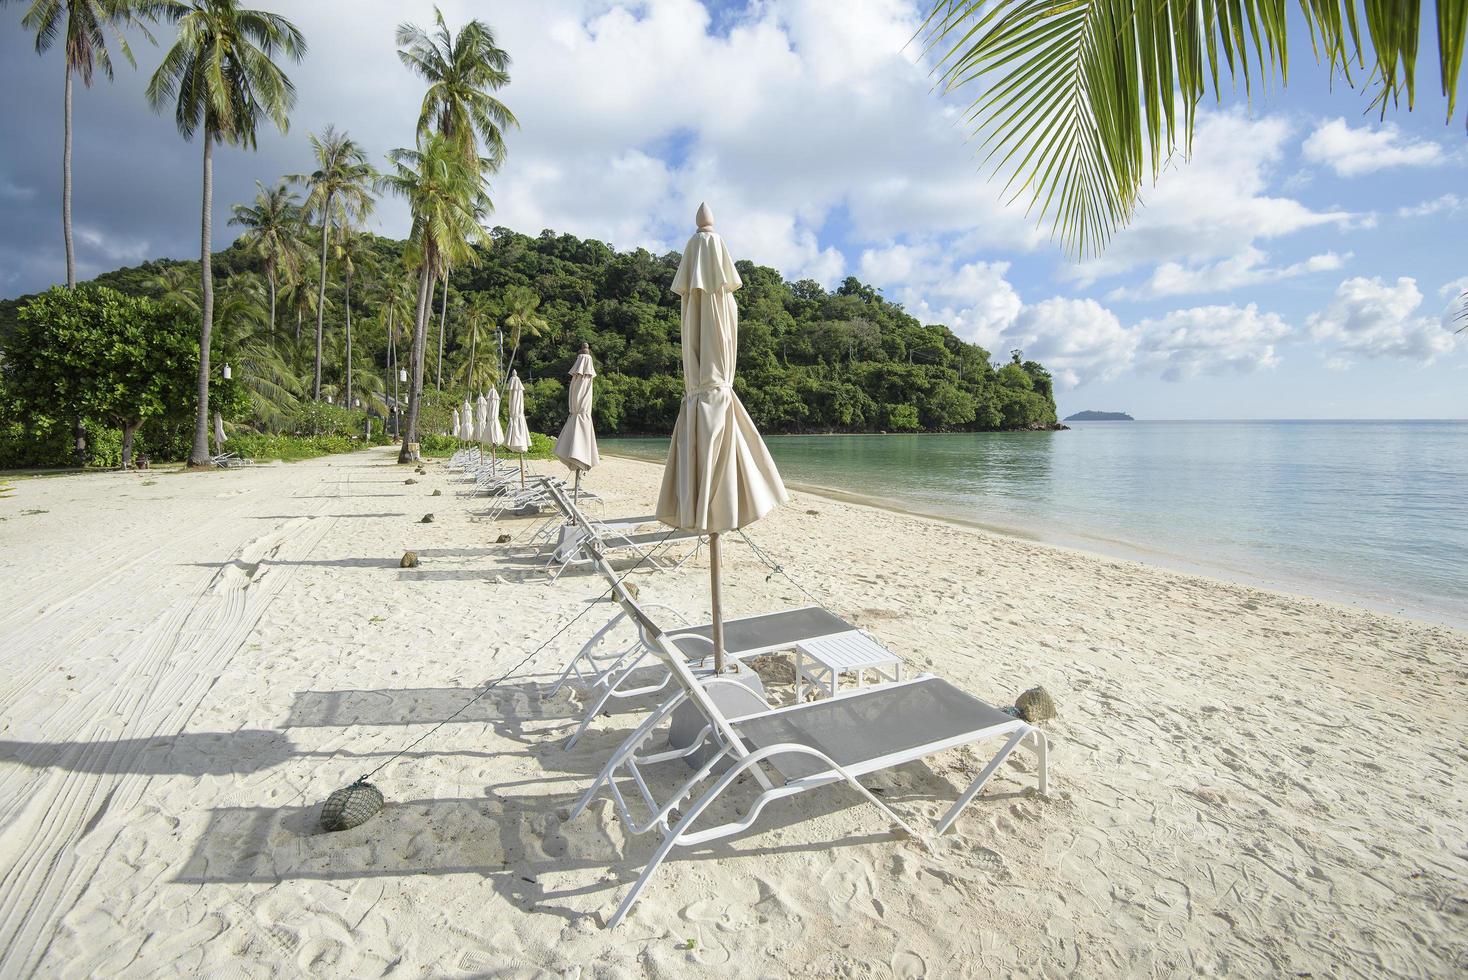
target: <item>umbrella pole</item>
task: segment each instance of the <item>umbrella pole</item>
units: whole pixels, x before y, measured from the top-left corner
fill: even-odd
[[[582,475],[582,471],[578,469],[575,474],[575,478],[573,498],[573,503],[579,506],[579,494]]]
[[[712,638],[714,649],[714,667],[716,675],[722,675],[724,668],[724,627],[721,608],[721,556],[720,535],[717,531],[709,534],[711,603],[712,615]]]
[[[524,489],[526,484],[525,477],[525,469],[524,454],[522,451],[519,455],[519,471],[521,487]]]

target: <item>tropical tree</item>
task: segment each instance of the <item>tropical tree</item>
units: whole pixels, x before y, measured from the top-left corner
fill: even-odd
[[[107,45],[108,32],[112,34],[117,48],[131,65],[137,66],[124,30],[136,27],[151,42],[153,38],[143,22],[151,18],[157,5],[149,0],[31,0],[22,20],[23,27],[35,33],[35,50],[42,55],[60,38],[64,37],[64,87],[62,189],[62,223],[68,288],[75,288],[77,282],[71,216],[72,189],[73,77],[78,77],[90,89],[96,68],[100,69],[109,81],[114,77],[112,58]],[[1,6],[16,0],[0,0]]]
[[[194,342],[185,312],[147,297],[129,296],[91,282],[69,291],[56,287],[32,300],[19,313],[15,328],[0,352],[7,391],[30,413],[65,411],[71,417],[94,419],[119,428],[122,433],[122,468],[130,467],[135,434],[145,420],[180,408],[194,356]]]
[[[373,253],[361,235],[355,233],[349,224],[343,224],[340,230],[340,239],[337,248],[337,256],[342,275],[343,305],[345,320],[345,348],[343,361],[345,368],[345,392],[343,404],[350,406],[353,396],[353,369],[351,285],[356,274],[369,271],[373,264]]]
[[[418,133],[420,142],[432,132],[451,141],[469,165],[476,167],[486,176],[498,170],[505,156],[503,130],[519,125],[512,112],[493,94],[509,82],[510,55],[498,46],[494,31],[481,20],[472,20],[455,34],[449,28],[440,10],[435,6],[435,29],[430,32],[408,23],[400,24],[397,33],[399,56],[405,65],[429,83],[420,110]],[[443,350],[449,303],[449,267],[442,276],[442,299],[439,328],[436,388],[442,389]]]
[[[1189,153],[1198,107],[1207,92],[1221,98],[1220,75],[1242,76],[1247,91],[1276,77],[1287,82],[1290,15],[1280,0],[935,0],[920,33],[935,60],[941,90],[976,89],[966,120],[986,164],[1006,180],[1004,193],[1029,198],[1030,208],[1077,257],[1098,252],[1135,213],[1145,178],[1155,178],[1179,147]],[[1374,88],[1373,106],[1383,116],[1403,100],[1415,107],[1418,40],[1422,22],[1421,0],[1300,0],[1297,21],[1332,78],[1340,71],[1348,84]],[[1468,1],[1436,0],[1436,20],[1441,86],[1451,122],[1468,29]]]
[[[469,347],[468,356],[457,379],[471,394],[476,388],[476,378],[488,378],[492,380],[496,377],[497,371],[483,369],[489,354],[480,350],[480,340],[487,335],[492,328],[497,314],[497,306],[487,292],[475,292],[467,295],[461,322]]]
[[[213,323],[212,231],[213,147],[219,141],[254,150],[261,118],[270,118],[282,133],[288,130],[288,113],[295,103],[295,87],[273,59],[282,55],[299,61],[307,47],[299,29],[275,13],[240,7],[236,0],[158,0],[159,14],[178,26],[178,38],[149,82],[146,95],[156,111],[172,105],[178,130],[186,141],[203,131],[203,199],[201,223],[201,316],[197,409],[189,466],[209,465],[209,384],[210,346]]]
[[[539,337],[549,326],[547,319],[538,311],[542,299],[527,286],[512,286],[506,289],[502,302],[505,311],[504,324],[511,332],[511,351],[502,382],[507,384],[510,372],[523,339]]]
[[[281,181],[268,188],[257,180],[257,194],[253,205],[235,204],[230,224],[247,228],[243,238],[246,244],[262,260],[269,289],[269,320],[271,332],[275,331],[278,286],[281,275],[291,280],[298,278],[301,264],[301,242],[298,232],[303,217],[300,204],[285,182]]]
[[[142,286],[157,299],[195,313],[200,310],[200,296],[199,285],[194,270],[187,264],[173,264],[159,267],[142,281]]]
[[[345,133],[328,126],[320,136],[309,136],[318,167],[311,173],[290,178],[306,186],[308,190],[305,206],[307,214],[319,221],[321,238],[313,398],[319,401],[321,394],[321,367],[328,252],[334,221],[338,229],[347,229],[371,213],[374,203],[372,188],[378,179],[376,171],[372,168],[362,147]]]
[[[497,170],[505,155],[503,130],[519,125],[512,112],[493,94],[509,82],[510,57],[498,44],[493,30],[480,20],[472,20],[455,35],[449,28],[441,12],[435,6],[435,28],[431,33],[407,22],[399,25],[396,36],[401,62],[428,82],[418,121],[418,134],[420,142],[432,132],[449,139],[474,167],[484,163],[488,172]]]
[[[399,149],[388,155],[392,170],[383,180],[387,189],[407,199],[414,220],[409,244],[412,260],[420,271],[411,359],[408,418],[400,462],[412,462],[409,445],[417,440],[417,425],[422,395],[428,317],[433,282],[442,277],[451,263],[469,258],[474,243],[488,244],[489,238],[480,222],[491,206],[483,189],[480,169],[466,162],[458,147],[450,139],[433,134],[417,150]]]

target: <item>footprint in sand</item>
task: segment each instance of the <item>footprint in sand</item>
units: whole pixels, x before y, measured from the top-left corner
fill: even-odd
[[[875,887],[870,867],[851,857],[841,857],[821,876],[822,889],[832,910],[837,912],[864,911],[872,907]]]
[[[928,976],[926,964],[923,958],[913,951],[907,950],[901,950],[896,953],[892,959],[890,964],[892,976],[901,980],[914,980]]]

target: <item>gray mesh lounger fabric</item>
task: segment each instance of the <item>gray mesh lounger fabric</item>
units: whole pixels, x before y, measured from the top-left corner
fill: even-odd
[[[819,607],[813,606],[724,621],[725,652],[732,656],[747,655],[747,651],[765,651],[789,648],[801,641],[856,630],[855,626]],[[697,627],[671,630],[670,639],[687,655],[697,658],[705,656],[710,649],[707,643],[682,641],[683,636],[695,635],[711,642],[712,624]]]
[[[817,701],[742,721],[735,721],[733,726],[751,751],[781,743],[795,743],[813,747],[856,774],[863,772],[865,763],[1015,721],[1009,715],[939,678],[926,678],[912,683],[869,689],[859,694]],[[772,756],[769,761],[789,781],[827,771],[818,758],[802,754],[785,754]]]

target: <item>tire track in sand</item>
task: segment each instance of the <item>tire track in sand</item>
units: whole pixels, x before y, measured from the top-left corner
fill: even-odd
[[[336,523],[336,518],[294,518],[244,545],[193,594],[176,602],[114,657],[114,668],[94,676],[47,720],[48,743],[31,743],[6,752],[6,760],[20,763],[0,781],[0,835],[27,844],[0,854],[0,976],[24,976],[35,972],[60,920],[90,878],[95,867],[77,858],[74,845],[110,810],[125,810],[138,803],[150,779],[145,757],[152,739],[177,735],[249,634],[268,603],[291,577],[291,566],[271,564],[271,559],[305,559]],[[116,643],[117,636],[98,637],[98,642]]]

